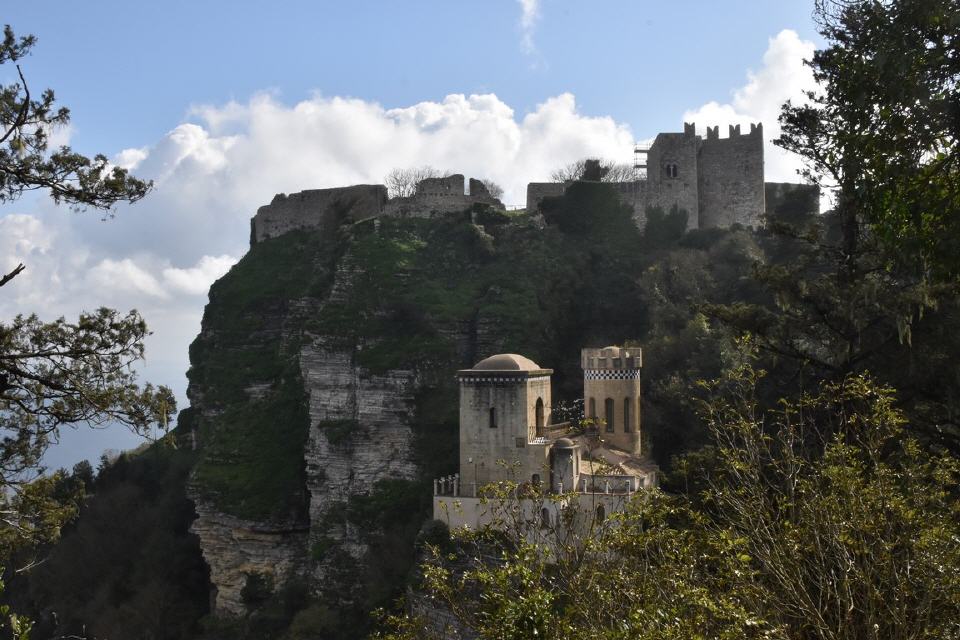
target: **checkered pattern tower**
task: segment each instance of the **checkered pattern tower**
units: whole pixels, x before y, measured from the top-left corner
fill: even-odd
[[[641,375],[642,361],[640,349],[610,346],[602,348],[583,348],[581,354],[581,366],[584,372],[584,409],[586,417],[598,419],[600,436],[612,445],[634,455],[641,455]]]

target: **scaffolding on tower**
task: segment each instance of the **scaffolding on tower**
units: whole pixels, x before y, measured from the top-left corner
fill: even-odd
[[[651,143],[635,143],[634,148],[634,167],[639,179],[643,180],[647,178],[648,156],[651,147]]]

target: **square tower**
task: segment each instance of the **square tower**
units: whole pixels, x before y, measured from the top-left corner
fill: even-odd
[[[551,370],[542,368],[528,358],[515,354],[499,354],[482,360],[470,369],[459,370],[458,375],[460,391],[460,481],[479,487],[495,481],[527,479],[542,471],[546,464],[546,447],[538,442],[551,418]],[[504,467],[497,462],[502,461],[509,466]],[[511,469],[512,465],[519,465],[519,469]]]
[[[599,420],[599,435],[612,445],[632,455],[641,456],[641,378],[642,358],[640,349],[610,346],[602,348],[584,348],[581,352],[581,366],[584,372],[584,411],[586,417]]]

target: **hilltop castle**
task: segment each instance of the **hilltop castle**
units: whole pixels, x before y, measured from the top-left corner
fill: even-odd
[[[764,182],[763,125],[752,124],[749,133],[741,133],[739,125],[729,127],[729,137],[719,138],[719,127],[708,127],[706,138],[696,135],[694,123],[684,123],[684,132],[660,133],[649,147],[638,146],[636,167],[646,174],[633,181],[610,183],[631,207],[638,226],[643,227],[648,207],[658,207],[668,212],[674,207],[688,212],[688,229],[729,227],[735,224],[752,227],[761,227],[763,214],[773,211],[788,193],[799,190],[815,192],[818,187],[801,184]],[[415,194],[409,197],[389,198],[385,185],[364,185],[303,191],[292,195],[278,194],[269,205],[261,207],[251,221],[251,244],[296,229],[316,229],[331,231],[346,219],[353,222],[384,216],[411,216],[426,217],[464,211],[477,203],[503,209],[503,204],[491,195],[481,181],[455,174],[447,177],[426,179],[417,184]],[[530,183],[527,189],[526,208],[528,212],[538,211],[544,197],[563,195],[568,183]]]
[[[584,374],[584,412],[589,421],[586,429],[570,422],[552,422],[551,369],[546,369],[518,354],[498,354],[480,361],[472,368],[457,372],[460,389],[459,473],[434,481],[434,518],[446,521],[450,527],[464,526],[475,527],[488,523],[491,514],[482,497],[483,486],[509,480],[523,487],[536,487],[547,493],[589,496],[592,509],[602,507],[607,514],[620,509],[631,494],[657,485],[657,467],[643,456],[641,448],[641,349],[614,347],[581,349],[581,364]],[[557,517],[555,504],[544,504],[539,519],[554,521]]]

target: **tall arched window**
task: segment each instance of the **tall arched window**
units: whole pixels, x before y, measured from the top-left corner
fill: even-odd
[[[596,408],[596,402],[595,398],[589,398],[589,413],[587,417],[592,419],[597,417]]]
[[[542,399],[538,397],[535,408],[535,413],[536,435],[541,436],[543,435],[544,423],[544,404]]]
[[[631,422],[632,413],[631,409],[632,399],[628,397],[624,399],[624,405],[623,409],[624,419],[624,432],[630,432],[632,423]]]
[[[489,410],[489,428],[497,428],[496,413],[496,408],[491,407]]]
[[[597,506],[596,511],[596,516],[595,518],[597,523],[603,522],[605,518],[605,509],[603,504]]]
[[[605,401],[605,410],[606,432],[614,432],[615,428],[615,404],[613,398],[607,398]]]
[[[548,528],[550,525],[550,514],[548,508],[541,508],[541,528]]]

